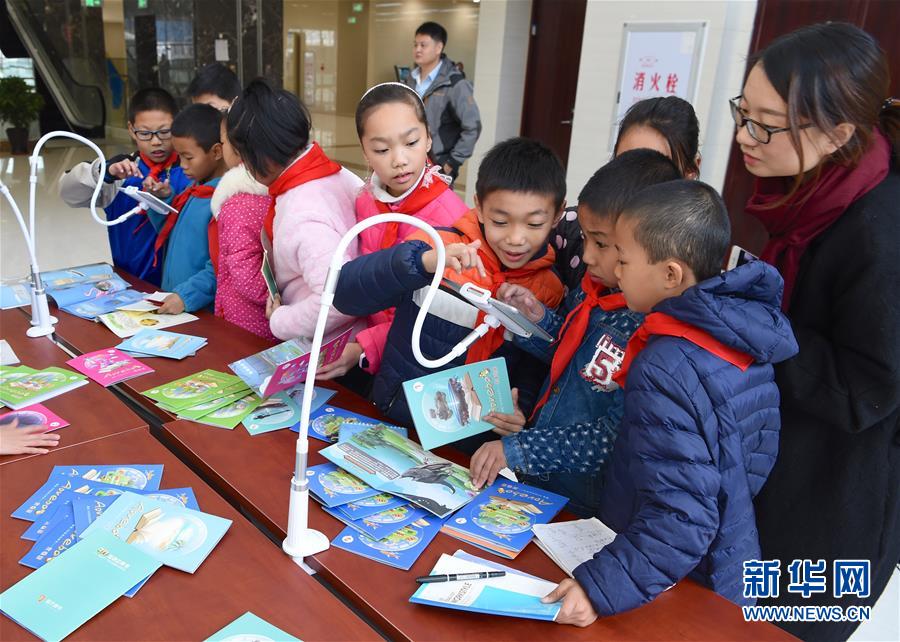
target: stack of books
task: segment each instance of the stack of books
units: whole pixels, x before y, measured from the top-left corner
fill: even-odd
[[[233,429],[263,401],[247,387],[238,377],[213,370],[208,369],[147,390],[141,393],[157,402],[157,406],[182,418],[217,427],[228,429]]]
[[[0,366],[0,402],[16,410],[22,409],[28,406],[42,402],[87,384],[87,377],[65,369],[53,367],[37,370],[24,366]]]
[[[200,337],[159,330],[146,329],[138,332],[118,345],[118,349],[136,357],[164,357],[179,360],[190,356],[194,356],[199,349],[207,345],[207,339]]]

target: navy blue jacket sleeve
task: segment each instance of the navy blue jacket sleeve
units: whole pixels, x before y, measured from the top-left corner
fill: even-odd
[[[422,262],[422,255],[431,248],[427,243],[420,241],[408,241],[391,248],[358,257],[342,266],[335,292],[334,306],[341,312],[350,316],[366,316],[397,306],[413,292],[429,284],[433,276],[425,271]]]
[[[718,529],[719,518],[717,496],[720,485],[720,473],[701,430],[704,422],[691,402],[691,393],[662,367],[636,360],[628,377],[625,398],[625,418],[619,434],[629,442],[626,453],[616,452],[628,457],[627,469],[641,502],[630,521],[610,544],[574,570],[574,576],[587,593],[599,616],[608,616],[635,608],[647,602],[689,574],[707,551]]]

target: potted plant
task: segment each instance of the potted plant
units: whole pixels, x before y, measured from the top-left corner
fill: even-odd
[[[0,78],[0,120],[10,126],[6,130],[7,135],[13,154],[24,154],[28,152],[28,133],[31,122],[35,120],[44,105],[43,97],[35,92],[22,78],[16,77]]]

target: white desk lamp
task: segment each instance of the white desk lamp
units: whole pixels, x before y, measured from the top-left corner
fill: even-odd
[[[441,238],[433,227],[419,219],[404,214],[392,213],[376,215],[355,225],[342,237],[332,258],[322,295],[319,313],[310,351],[310,360],[305,382],[298,436],[296,444],[295,470],[291,483],[287,536],[283,543],[283,550],[305,569],[304,558],[328,549],[330,544],[324,533],[308,528],[309,484],[307,479],[308,431],[317,367],[329,310],[333,303],[335,290],[343,263],[344,254],[350,243],[364,230],[379,224],[393,222],[410,225],[424,231],[430,236],[437,254],[436,270],[415,321],[412,334],[412,350],[417,361],[429,370],[443,367],[466,352],[469,347],[492,328],[503,326],[518,335],[528,336],[540,330],[522,318],[513,321],[514,309],[502,310],[499,305],[493,311],[488,296],[483,289],[462,287],[457,291],[461,296],[486,313],[484,321],[471,332],[445,356],[433,361],[421,353],[420,338],[426,316],[441,283],[445,268],[445,248]]]
[[[40,151],[47,141],[56,137],[70,138],[85,144],[96,153],[100,161],[100,168],[97,184],[94,189],[90,203],[91,215],[97,223],[109,227],[119,224],[131,216],[149,208],[159,211],[159,206],[146,198],[137,198],[141,195],[150,196],[133,188],[119,188],[138,200],[140,205],[111,221],[101,217],[97,214],[96,206],[103,183],[102,177],[106,175],[106,159],[99,147],[91,141],[74,133],[54,130],[39,139],[29,159],[30,170],[29,215],[29,224],[27,228],[21,212],[6,185],[0,179],[0,191],[9,203],[15,215],[26,242],[30,260],[31,278],[31,300],[32,316],[31,325],[26,334],[31,337],[52,335],[57,318],[50,316],[46,293],[41,276],[36,254],[35,229],[35,205],[37,174],[40,164]],[[166,209],[173,210],[163,202],[159,201]]]

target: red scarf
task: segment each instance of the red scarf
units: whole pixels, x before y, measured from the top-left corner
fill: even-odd
[[[555,384],[570,362],[583,340],[588,327],[590,316],[593,309],[598,306],[605,311],[609,311],[626,308],[625,296],[619,292],[608,294],[601,296],[601,292],[605,291],[605,286],[594,281],[586,272],[580,285],[585,293],[585,299],[569,313],[560,331],[558,338],[558,344],[551,363],[550,372],[550,378],[544,394],[534,407],[530,420],[536,416],[541,407],[545,405]]]
[[[208,199],[212,197],[215,189],[213,186],[194,183],[173,198],[172,207],[178,211],[168,215],[164,224],[157,236],[154,246],[154,258],[153,267],[157,265],[159,253],[160,249],[164,246],[175,225],[182,210],[190,198],[194,197]]]
[[[276,197],[299,185],[340,172],[341,165],[329,159],[318,144],[314,142],[309,150],[300,158],[287,167],[281,174],[269,187],[269,193],[272,198],[269,210],[263,222],[264,227],[269,236],[270,240],[274,241],[274,229],[275,207]]]
[[[159,163],[155,162],[142,152],[140,153],[140,157],[150,170],[147,176],[154,178],[157,181],[161,173],[175,164],[178,160],[178,154],[173,150],[165,160]]]
[[[823,170],[818,180],[802,187],[788,202],[773,208],[769,206],[783,198],[788,185],[784,178],[757,178],[755,184],[755,192],[748,202],[746,212],[760,220],[769,232],[770,238],[761,254],[761,258],[778,268],[785,281],[782,309],[788,309],[802,256],[810,243],[837,221],[850,205],[880,183],[888,175],[891,149],[888,142],[879,130],[875,130],[872,143],[855,168],[830,164]]]
[[[385,203],[375,198],[376,209],[381,213],[401,212],[414,215],[449,189],[449,185],[440,177],[438,167],[428,163],[421,179],[413,191],[401,201],[390,203]],[[383,226],[384,231],[381,242],[380,249],[388,249],[397,244],[400,224],[393,221]]]
[[[659,335],[683,338],[696,345],[745,371],[754,361],[753,357],[736,349],[726,345],[716,339],[704,330],[663,313],[654,312],[647,315],[642,324],[628,342],[623,361],[617,373],[613,374],[613,380],[624,390],[628,372],[632,363],[637,356],[645,347],[650,336]]]
[[[217,220],[214,215],[210,220],[207,231],[208,237],[209,253],[214,270],[214,272],[218,277],[219,242],[219,238],[217,224]]]

